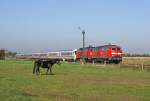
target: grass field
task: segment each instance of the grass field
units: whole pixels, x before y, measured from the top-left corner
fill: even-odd
[[[143,71],[128,69],[116,68],[107,66],[105,67],[99,66],[95,66],[91,64],[84,64],[86,65],[78,64],[73,64],[63,63],[61,66],[55,65],[53,69],[54,74],[52,75],[45,75],[46,70],[42,69],[41,68],[42,75],[37,76],[33,75],[32,74],[33,62],[31,61],[24,61],[8,60],[6,61],[0,61],[0,99],[3,101],[150,101],[150,71]]]

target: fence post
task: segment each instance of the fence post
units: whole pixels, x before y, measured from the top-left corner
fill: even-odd
[[[121,68],[121,63],[119,63],[119,68]]]
[[[142,72],[144,69],[144,64],[142,62]]]
[[[104,61],[104,67],[106,67],[106,61]]]
[[[93,59],[92,62],[93,66],[95,63],[95,61]]]

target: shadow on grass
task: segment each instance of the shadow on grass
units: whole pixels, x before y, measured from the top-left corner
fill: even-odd
[[[51,73],[48,74],[46,73],[40,75],[55,75],[57,74]]]
[[[45,76],[48,75],[46,76],[51,75],[60,75],[67,76],[69,74],[67,73],[55,73],[57,74],[53,73],[47,73],[49,74],[45,73],[43,73],[36,75],[37,74],[33,74],[36,76],[45,75]]]
[[[49,73],[49,74],[44,73],[40,75],[68,75],[68,73],[56,73],[58,74],[53,73]]]

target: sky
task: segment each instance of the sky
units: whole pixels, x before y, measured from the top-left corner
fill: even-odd
[[[104,45],[109,43],[118,45],[123,48],[124,53],[150,53],[150,18],[150,0],[0,0],[0,48],[4,48],[15,52],[24,53],[43,52],[64,50],[77,49],[82,47],[82,36],[81,31],[77,28],[80,26],[82,30],[85,30],[85,45],[87,46],[92,45],[97,46]]]

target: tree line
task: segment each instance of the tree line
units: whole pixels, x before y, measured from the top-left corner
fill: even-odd
[[[130,57],[150,57],[150,54],[146,53],[148,54],[132,54],[128,53],[126,54],[125,55],[125,56]]]
[[[4,49],[0,49],[0,60],[3,60],[7,58],[15,58],[15,57],[17,53],[15,52],[9,51]]]

